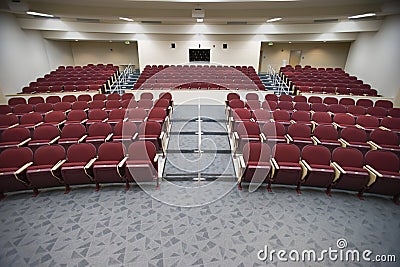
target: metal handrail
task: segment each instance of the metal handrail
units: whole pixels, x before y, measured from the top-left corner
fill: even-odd
[[[110,93],[115,93],[122,94],[123,91],[122,86],[122,85],[126,84],[128,78],[133,72],[133,68],[132,64],[128,64],[128,65],[122,72],[119,76],[113,83],[111,86],[110,91]],[[111,88],[115,87],[114,88],[114,89]]]
[[[278,87],[278,94],[281,95],[282,93],[287,94],[291,93],[290,92],[290,89],[288,85],[286,83],[279,75],[271,65],[268,65],[268,74],[272,77],[273,85]]]

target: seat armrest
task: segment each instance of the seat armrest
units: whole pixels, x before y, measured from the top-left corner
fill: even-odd
[[[87,118],[85,119],[80,122],[81,124],[85,124],[88,120]]]
[[[61,125],[65,124],[66,120],[64,120],[60,122],[56,125],[58,126],[62,126]]]
[[[90,169],[93,165],[94,163],[97,159],[98,158],[92,158],[84,167],[85,171],[86,169]]]
[[[372,150],[382,149],[383,148],[374,142],[370,140],[371,141],[367,141],[367,142],[370,146]]]
[[[158,153],[156,153],[155,158],[154,156],[153,162],[158,162],[159,158],[161,157],[162,159],[162,154]]]
[[[106,142],[110,141],[113,135],[113,133],[111,133],[105,138],[105,142]]]
[[[16,124],[9,126],[8,129],[14,128],[15,127],[19,125],[17,122]]]
[[[307,168],[307,170],[312,171],[312,169],[310,165],[304,160],[301,160],[299,163],[304,165],[305,168]]]
[[[29,138],[27,138],[27,139],[18,144],[17,146],[20,147],[26,144],[33,139]]]
[[[61,160],[55,165],[51,168],[51,172],[52,176],[56,178],[57,180],[62,181],[62,177],[61,179],[60,175],[58,175],[54,172],[58,172],[63,163],[67,162],[66,161],[66,159],[62,160]]]
[[[379,129],[390,131],[391,130],[383,126],[380,126]]]
[[[302,171],[301,179],[303,182],[311,170],[311,168],[308,163],[304,160],[300,160],[299,163],[301,165]]]
[[[364,130],[366,129],[362,126],[358,124],[355,124],[355,128],[356,127],[360,129]]]
[[[316,145],[321,144],[321,142],[316,136],[312,136],[311,138],[313,141],[315,146]]]
[[[162,140],[164,138],[165,134],[165,133],[163,130],[160,134],[159,139]]]
[[[233,132],[233,136],[235,140],[238,140],[239,138],[239,136],[237,132]]]
[[[254,118],[250,118],[250,121],[255,122],[256,122]]]
[[[56,143],[59,138],[60,140],[60,136],[58,136],[56,137],[49,142],[48,144],[50,145]]]
[[[340,165],[335,162],[331,162],[331,165],[334,169],[334,178],[333,182],[334,182],[340,178],[343,174],[347,174],[346,173]]]
[[[291,125],[292,124],[296,123],[296,121],[292,119],[290,121]]]
[[[45,122],[41,121],[43,122],[40,122],[34,125],[34,129],[35,128],[43,124]]]
[[[335,113],[328,111],[327,113],[331,116],[333,116]]]
[[[267,141],[267,139],[264,133],[262,133],[260,134],[261,142]]]
[[[378,171],[371,166],[370,165],[366,165],[364,166],[366,170],[373,172],[375,175],[379,177],[383,177],[383,175]]]
[[[123,123],[124,122],[128,121],[128,117],[127,117],[123,119]]]
[[[16,171],[14,173],[15,177],[16,176],[20,174],[26,170],[26,169],[32,165],[33,165],[33,162],[29,162],[27,163],[21,167]]]
[[[80,143],[84,141],[86,139],[87,135],[86,134],[82,136],[78,141],[78,143]]]
[[[246,166],[244,159],[242,155],[241,154],[238,158],[239,162],[238,177],[238,181],[240,184],[244,171],[244,170]]]
[[[287,134],[283,137],[285,137],[288,143],[289,143],[293,142],[293,138],[288,134]]]
[[[375,183],[377,176],[381,177],[382,175],[374,169],[369,165],[365,165],[363,168],[368,172],[370,180],[369,181],[367,185],[367,187],[369,187],[374,183]]]
[[[128,158],[129,157],[125,157],[118,163],[117,167],[120,168],[124,167],[123,166],[126,162]]]
[[[343,138],[339,138],[338,140],[341,144],[343,148],[344,147],[350,146],[350,143],[349,143],[345,140]]]
[[[132,140],[136,140],[138,135],[137,131],[133,136],[132,139]]]
[[[239,167],[241,168],[245,168],[246,166],[246,164],[242,155],[240,155],[239,158]]]
[[[108,120],[108,118],[107,118],[103,120],[101,121],[103,122],[107,122]]]
[[[275,159],[276,158],[271,158],[270,160],[272,169],[271,172],[271,180],[275,175],[278,170],[279,170],[279,166]]]

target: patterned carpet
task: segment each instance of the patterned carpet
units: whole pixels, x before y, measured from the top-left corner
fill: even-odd
[[[336,248],[337,239],[346,238],[349,249],[371,249],[373,253],[394,254],[400,259],[400,207],[394,205],[389,199],[369,196],[362,202],[351,193],[335,192],[330,199],[321,190],[303,189],[303,194],[298,196],[292,188],[276,188],[272,194],[262,188],[250,194],[245,187],[241,192],[235,188],[219,199],[209,204],[192,208],[176,207],[159,202],[136,186],[126,193],[121,185],[107,185],[99,192],[95,192],[93,187],[74,188],[69,195],[62,194],[62,188],[44,191],[36,198],[32,198],[29,192],[10,195],[0,203],[0,266],[265,266],[266,262],[257,259],[257,253],[267,245],[271,249],[313,249],[320,251],[329,247]],[[399,266],[394,264],[330,262],[308,263],[278,262],[275,256],[272,266]],[[158,194],[171,194],[163,181]],[[185,186],[193,182],[187,182],[180,185]]]

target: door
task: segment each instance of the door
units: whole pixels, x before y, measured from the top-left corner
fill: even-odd
[[[301,52],[303,51],[299,50],[291,50],[290,53],[289,64],[292,66],[300,65],[301,57]]]

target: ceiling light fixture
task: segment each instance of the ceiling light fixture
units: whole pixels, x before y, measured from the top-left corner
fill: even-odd
[[[196,19],[198,23],[201,23],[205,20],[202,18],[198,18]]]
[[[124,17],[119,17],[120,20],[129,21],[127,22],[132,22],[135,20],[133,19],[132,19]]]
[[[293,42],[289,41],[289,45],[290,44]]]
[[[364,14],[357,15],[351,16],[349,16],[348,19],[355,19],[369,17],[376,16],[376,13],[366,13]]]
[[[267,22],[273,22],[280,21],[282,18],[279,17],[277,18],[268,19]]]
[[[48,14],[42,13],[31,11],[27,11],[26,14],[34,16],[38,16],[45,17],[53,18],[55,16]]]

